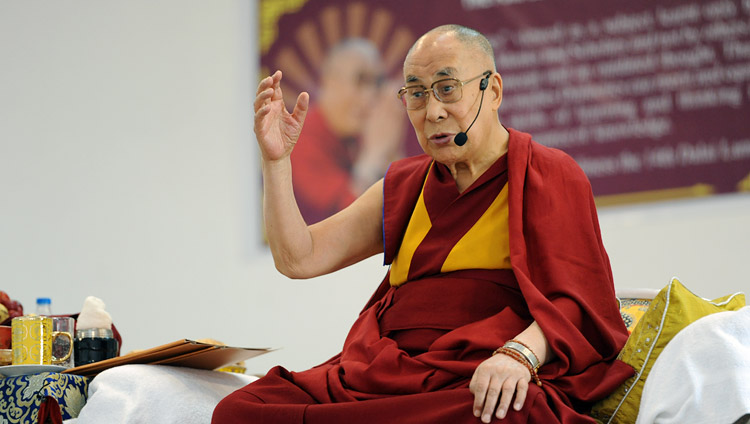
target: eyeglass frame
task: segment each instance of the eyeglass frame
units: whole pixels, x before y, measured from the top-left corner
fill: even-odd
[[[412,109],[409,109],[406,104],[407,103],[403,98],[409,88],[422,87],[426,90],[424,90],[428,97],[431,91],[436,100],[442,103],[449,104],[459,102],[463,97],[463,86],[481,77],[489,78],[494,72],[490,70],[488,70],[479,75],[463,81],[456,78],[446,78],[435,81],[430,85],[429,89],[425,86],[420,84],[418,85],[403,86],[397,91],[397,96],[407,110],[419,110],[426,107],[428,99],[425,99],[424,105],[420,107]],[[457,99],[449,102],[443,101],[435,90],[435,85],[442,82],[448,81],[451,80],[456,81],[461,89],[461,96]]]

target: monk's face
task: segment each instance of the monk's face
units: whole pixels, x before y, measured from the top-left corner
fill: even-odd
[[[321,88],[322,105],[327,120],[331,128],[339,137],[355,137],[360,134],[372,108],[372,104],[378,91],[378,85],[382,78],[381,64],[373,58],[356,51],[348,51],[340,54],[334,61],[328,72],[322,77]]]
[[[479,86],[481,77],[463,85],[461,99],[454,103],[444,103],[436,100],[431,90],[425,107],[407,112],[423,151],[440,162],[449,165],[453,163],[471,160],[472,156],[481,155],[493,117],[496,124],[498,114],[487,104],[488,97],[486,93],[480,116],[467,134],[469,141],[463,146],[457,146],[453,141],[456,134],[467,129],[478,112],[481,93]],[[466,81],[492,69],[482,53],[470,48],[455,38],[451,32],[423,37],[407,57],[404,64],[405,86],[421,85],[429,89],[433,82],[447,78],[456,78],[462,81]]]

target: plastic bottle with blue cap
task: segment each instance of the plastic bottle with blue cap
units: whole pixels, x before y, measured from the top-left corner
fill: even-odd
[[[47,297],[40,297],[36,299],[36,314],[42,316],[48,316],[52,315],[51,308],[51,299]]]

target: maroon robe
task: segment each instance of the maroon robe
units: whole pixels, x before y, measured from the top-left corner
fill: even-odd
[[[584,414],[591,403],[606,396],[632,374],[632,369],[615,358],[627,339],[627,331],[619,315],[608,257],[602,245],[592,193],[587,178],[571,158],[564,153],[534,143],[528,134],[510,130],[507,174],[502,163],[496,164],[468,190],[496,192],[508,180],[509,233],[512,270],[463,270],[443,274],[431,272],[430,266],[398,288],[390,287],[387,276],[352,327],[340,354],[316,368],[295,374],[277,366],[264,377],[223,399],[214,412],[213,422],[310,423],[478,423],[472,412],[473,398],[467,387],[476,367],[490,356],[492,351],[536,321],[541,327],[556,357],[538,370],[543,386],[530,385],[527,399],[521,411],[510,410],[503,423],[595,422]],[[387,172],[384,188],[384,245],[386,265],[394,259],[432,160],[426,155],[395,162]],[[440,165],[429,178],[440,179]],[[447,218],[455,213],[447,208]]]

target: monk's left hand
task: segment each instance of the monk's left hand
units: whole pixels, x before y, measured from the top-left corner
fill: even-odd
[[[470,383],[469,388],[474,397],[473,412],[476,417],[481,417],[481,422],[490,423],[493,412],[499,420],[505,417],[510,407],[511,401],[515,397],[513,408],[518,411],[522,408],[527,394],[531,375],[528,369],[511,357],[501,354],[496,354],[480,364],[475,371]]]

